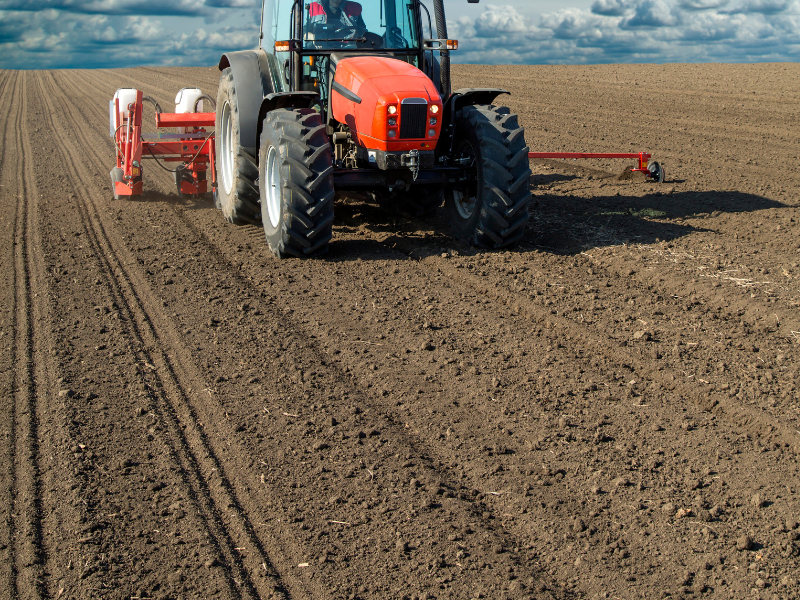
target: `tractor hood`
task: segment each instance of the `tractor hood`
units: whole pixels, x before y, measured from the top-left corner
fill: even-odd
[[[330,93],[333,118],[348,126],[356,143],[370,149],[391,150],[434,149],[441,129],[442,102],[434,84],[423,72],[406,62],[388,57],[360,56],[340,60],[336,66],[336,70]]]

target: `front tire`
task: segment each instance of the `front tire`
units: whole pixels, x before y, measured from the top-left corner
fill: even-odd
[[[236,224],[253,223],[257,225],[261,217],[258,202],[259,192],[255,181],[258,176],[258,165],[255,157],[240,145],[240,128],[236,87],[232,70],[228,67],[222,71],[217,96],[215,128],[217,139],[217,176],[218,186],[215,203],[221,210],[227,221]]]
[[[522,237],[529,217],[527,210],[531,195],[529,188],[531,173],[523,129],[508,108],[489,105],[463,107],[456,116],[454,148],[455,157],[466,166],[458,183],[448,187],[445,196],[447,212],[456,238],[484,248],[497,249],[512,246]]]
[[[333,169],[331,147],[321,115],[312,109],[277,109],[268,113],[263,124],[259,154],[259,174],[262,221],[270,249],[277,258],[289,256],[305,257],[319,255],[327,251],[331,239],[334,214],[334,196]]]

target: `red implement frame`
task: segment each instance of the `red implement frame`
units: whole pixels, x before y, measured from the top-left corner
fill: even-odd
[[[642,172],[649,178],[657,178],[657,171],[651,171],[648,167],[648,163],[652,155],[644,152],[636,153],[584,153],[562,152],[528,152],[528,158],[553,159],[638,159],[638,166],[631,169],[632,172]]]
[[[144,140],[141,133],[143,93],[137,90],[136,102],[128,105],[114,136],[117,149],[116,166],[121,172],[121,180],[113,181],[115,196],[131,196],[142,194],[142,158],[157,158],[165,162],[183,163],[176,171],[175,181],[180,194],[201,195],[208,191],[206,178],[207,168],[211,168],[212,187],[216,187],[215,150],[214,132],[206,135],[206,128],[215,126],[215,113],[156,113],[156,128],[187,128],[186,132],[174,138],[152,141]],[[115,103],[116,114],[120,114],[119,99]]]

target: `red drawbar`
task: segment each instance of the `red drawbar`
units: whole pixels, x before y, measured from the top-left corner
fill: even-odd
[[[648,169],[648,163],[651,157],[651,153],[642,152],[636,153],[593,153],[571,152],[528,152],[528,158],[551,159],[638,159],[638,166],[631,169],[634,172],[642,172],[648,177],[653,176]]]

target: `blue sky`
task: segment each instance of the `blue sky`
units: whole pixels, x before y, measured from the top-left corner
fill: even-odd
[[[453,62],[495,64],[542,64],[800,61],[800,0],[544,0],[536,3],[525,0],[481,0],[481,4],[468,4],[466,0],[445,0],[450,36],[459,38],[460,48],[453,56]],[[260,0],[0,0],[0,68],[64,68],[123,67],[144,65],[199,66],[215,64],[223,51],[253,47],[257,40]],[[378,0],[360,0],[364,5]],[[430,7],[433,0],[422,0]]]

